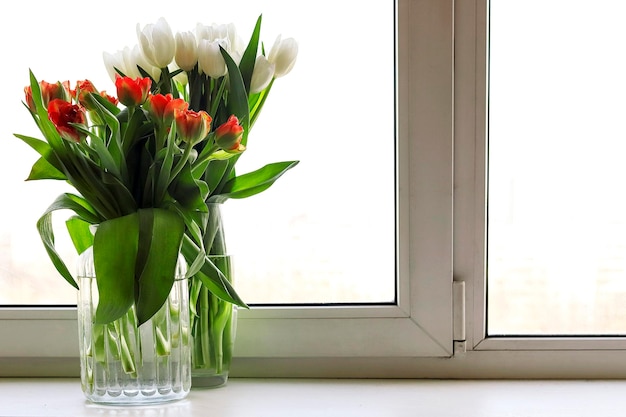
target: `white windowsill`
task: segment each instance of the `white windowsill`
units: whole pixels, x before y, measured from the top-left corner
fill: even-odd
[[[283,417],[335,416],[348,417],[409,417],[422,416],[435,417],[568,416],[623,416],[626,412],[626,381],[499,381],[477,380],[375,380],[273,379],[231,379],[226,387],[209,390],[193,389],[186,399],[163,405],[128,408],[96,406],[86,402],[80,390],[79,379],[25,379],[0,379],[0,416],[101,416],[105,415],[160,416]]]

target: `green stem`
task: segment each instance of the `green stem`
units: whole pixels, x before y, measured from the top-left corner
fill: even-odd
[[[129,374],[133,377],[137,377],[137,369],[136,364],[141,362],[141,348],[140,339],[138,335],[137,320],[134,308],[130,308],[126,314],[119,319],[111,323],[105,324],[94,324],[93,329],[93,344],[92,349],[94,360],[105,365],[108,361],[109,353],[113,360],[119,360],[125,373]]]
[[[195,337],[199,336],[199,340],[201,345],[201,349],[202,359],[201,363],[205,364],[210,362],[211,355],[210,354],[210,342],[211,344],[209,316],[210,312],[209,291],[205,286],[202,286],[200,298],[200,332]]]
[[[224,353],[224,336],[226,325],[230,316],[230,311],[232,311],[232,305],[229,303],[221,300],[217,297],[211,294],[211,303],[213,307],[211,313],[211,332],[213,344],[213,357],[215,365],[215,370],[217,374],[222,373],[223,369]]]
[[[136,363],[141,362],[141,357],[135,357],[141,352],[140,339],[138,336],[137,320],[134,308],[130,308],[126,314],[114,322],[114,328],[119,341],[119,352],[120,358],[124,372],[135,378],[137,377],[137,370]]]
[[[189,158],[189,156],[193,148],[194,147],[188,144],[187,144],[184,149],[183,155],[176,165],[172,171],[169,181],[168,186],[170,185],[173,180],[180,172],[183,168]]]
[[[195,167],[210,159],[213,153],[219,149],[219,146],[215,145],[203,149],[196,160],[193,165]]]
[[[159,356],[167,356],[171,354],[170,332],[168,328],[168,308],[167,303],[151,318],[152,325],[155,336],[155,342],[156,354]]]

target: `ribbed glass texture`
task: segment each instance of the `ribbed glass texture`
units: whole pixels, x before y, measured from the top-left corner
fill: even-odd
[[[87,399],[93,402],[107,404],[143,404],[177,400],[186,397],[191,387],[191,361],[188,281],[184,279],[186,266],[183,257],[179,259],[176,274],[176,280],[166,303],[150,320],[138,327],[135,305],[123,317],[109,324],[93,324],[98,301],[98,292],[93,261],[93,254],[91,247],[80,256],[78,271],[79,287],[78,310],[79,340],[82,388]]]

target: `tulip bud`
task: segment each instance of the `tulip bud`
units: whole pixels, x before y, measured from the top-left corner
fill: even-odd
[[[83,80],[81,81],[77,81],[76,88],[72,93],[72,94],[77,100],[81,105],[91,110],[90,105],[87,99],[90,93],[94,93],[99,94],[99,93],[91,81],[87,80]]]
[[[165,107],[163,114],[163,121],[165,126],[170,127],[175,118],[176,111],[184,111],[188,110],[189,104],[188,102],[181,98],[175,98],[170,100]]]
[[[111,103],[116,106],[119,104],[119,100],[116,97],[108,95],[104,90],[99,93],[101,97],[102,97],[106,99]]]
[[[144,104],[143,107],[151,117],[154,122],[156,122],[159,127],[164,128],[169,131],[171,125],[174,120],[175,115],[174,114],[176,110],[188,110],[188,104],[183,98],[173,98],[172,94],[162,95],[164,94],[156,94],[154,95],[150,95]]]
[[[238,117],[231,115],[227,121],[218,127],[215,131],[215,139],[216,143],[220,148],[229,153],[239,153],[246,149],[241,143],[244,129],[239,123]]]
[[[174,118],[178,135],[182,140],[192,146],[200,142],[206,138],[210,130],[211,118],[205,111],[201,111],[197,112],[189,110],[174,109]]]
[[[40,81],[39,84],[43,106],[48,107],[49,102],[55,99],[61,99],[70,102],[71,93],[69,85],[69,81],[50,83],[44,81]],[[24,88],[26,102],[31,112],[35,112],[35,105],[33,100],[31,87],[28,86]]]
[[[279,34],[268,56],[268,61],[276,65],[274,77],[277,78],[284,76],[290,72],[295,64],[298,52],[298,43],[292,38],[281,40],[281,36]]]
[[[118,98],[121,103],[127,107],[131,107],[140,105],[146,101],[149,91],[150,93],[151,82],[150,78],[139,78],[133,79],[129,77],[122,77],[118,75],[115,82]]]
[[[148,113],[152,118],[160,124],[163,122],[163,116],[165,109],[167,105],[173,98],[172,94],[162,95],[164,94],[155,94],[153,95],[149,95],[143,106],[143,107]]]
[[[195,35],[191,32],[176,33],[176,43],[175,60],[177,65],[184,71],[190,71],[194,68],[198,61],[198,49]]]
[[[258,93],[264,90],[270,83],[274,76],[275,68],[275,64],[270,63],[265,56],[261,55],[256,58],[256,60],[251,80],[250,89],[250,93],[253,94]]]
[[[164,18],[159,18],[156,24],[147,24],[142,31],[138,23],[137,28],[137,35],[140,47],[143,54],[149,63],[158,68],[166,68],[173,60],[175,52],[175,40],[169,25]]]
[[[87,136],[79,130],[73,125],[78,124],[86,126],[86,117],[84,109],[78,105],[74,105],[62,99],[55,99],[50,102],[48,108],[48,117],[55,126],[58,132],[64,139],[76,142],[79,142]]]

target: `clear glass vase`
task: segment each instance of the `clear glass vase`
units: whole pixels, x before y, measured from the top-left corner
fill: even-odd
[[[202,284],[200,277],[196,275],[192,279],[190,287],[190,303],[192,310],[191,318],[192,340],[192,376],[194,388],[198,387],[211,388],[225,385],[228,379],[236,334],[237,318],[237,306],[222,300],[211,293],[207,287]],[[232,284],[233,280],[233,272],[232,257],[227,254],[224,231],[221,213],[221,204],[208,204],[208,219],[205,234],[205,246],[209,261],[221,272],[222,276]]]
[[[123,317],[109,324],[94,324],[94,318],[98,302],[98,291],[93,260],[93,252],[91,247],[80,256],[78,270],[79,287],[78,308],[79,341],[82,390],[89,401],[105,404],[146,404],[177,400],[186,397],[191,387],[191,349],[188,280],[184,279],[186,271],[186,264],[183,258],[179,258],[176,273],[176,279],[167,301],[151,319],[138,327],[135,306],[131,307]]]

